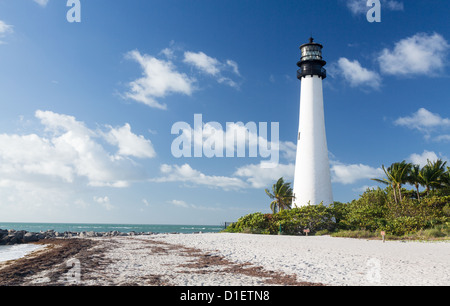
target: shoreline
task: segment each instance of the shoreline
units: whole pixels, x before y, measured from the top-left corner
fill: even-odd
[[[423,285],[427,286],[450,285],[450,243],[444,242],[430,243],[412,242],[361,240],[350,238],[335,238],[327,236],[306,237],[292,236],[277,236],[219,233],[203,234],[167,234],[132,236],[100,237],[42,240],[36,243],[50,246],[44,250],[0,267],[0,286],[12,285],[27,286],[68,285],[91,286],[285,286],[316,286],[320,285],[343,286],[389,286],[393,285],[408,286]]]

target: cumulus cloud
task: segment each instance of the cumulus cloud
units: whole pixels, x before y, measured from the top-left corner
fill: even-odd
[[[181,166],[164,164],[160,167],[161,177],[152,180],[158,182],[181,182],[190,184],[197,185],[205,186],[213,188],[221,188],[225,190],[238,189],[245,188],[247,184],[238,178],[222,176],[207,175],[199,171],[192,168],[189,164],[185,164]]]
[[[131,126],[127,123],[122,127],[118,128],[114,128],[109,126],[110,131],[104,135],[106,139],[110,144],[118,146],[119,149],[118,154],[124,156],[131,156],[139,158],[152,158],[156,156],[156,153],[150,140],[146,139],[141,135],[137,135],[131,132]]]
[[[168,95],[179,94],[190,96],[197,88],[198,79],[181,71],[179,67],[175,66],[174,62],[177,58],[174,48],[165,48],[159,54],[164,56],[167,60],[159,59],[153,56],[146,54],[142,54],[137,50],[131,51],[126,54],[127,59],[137,62],[140,66],[142,70],[142,77],[133,81],[128,83],[129,89],[122,95],[124,98],[133,100],[147,105],[154,108],[166,110],[168,106],[160,101]],[[202,52],[195,52],[185,51],[182,64],[193,66],[203,74],[214,78],[218,83],[227,85],[234,88],[239,88],[239,84],[228,75],[225,74],[230,72],[236,76],[240,76],[238,64],[232,60],[228,60],[223,63],[216,59]]]
[[[35,115],[44,127],[46,135],[30,134],[26,135],[10,134],[0,134],[0,178],[8,178],[8,180],[19,181],[39,184],[43,182],[66,183],[73,183],[77,180],[87,180],[87,185],[94,186],[127,187],[132,181],[146,179],[143,170],[128,156],[149,157],[153,156],[154,151],[150,142],[134,134],[125,126],[125,131],[109,128],[113,131],[121,131],[126,137],[119,133],[115,144],[119,147],[119,151],[116,155],[108,152],[101,143],[103,139],[104,132],[99,132],[89,129],[85,124],[74,117],[49,111],[43,111],[37,110]],[[123,148],[123,143],[127,143],[130,147],[125,152]]]
[[[151,107],[165,110],[168,107],[157,100],[163,98],[170,94],[182,94],[190,96],[194,90],[195,79],[189,77],[184,73],[180,73],[172,62],[158,59],[150,55],[140,53],[140,52],[136,50],[128,53],[126,57],[127,58],[136,62],[140,65],[143,71],[143,77],[129,83],[130,90],[124,94],[125,97],[147,105]]]
[[[380,87],[381,83],[381,79],[378,73],[367,69],[361,66],[358,60],[351,61],[346,58],[340,58],[337,63],[338,71],[344,78],[352,87],[367,86],[376,89]]]
[[[394,121],[394,124],[407,127],[411,129],[416,129],[422,131],[428,131],[431,129],[438,127],[450,127],[450,118],[443,118],[438,114],[433,113],[424,108],[420,108],[418,111],[410,116],[402,117],[399,118]]]
[[[267,188],[270,186],[282,176],[285,180],[293,180],[295,168],[295,164],[291,163],[289,164],[278,164],[275,168],[269,169],[263,168],[258,164],[245,165],[245,166],[239,168],[235,171],[234,175],[244,178],[249,185],[254,188]]]
[[[295,166],[292,162],[291,164],[279,164],[273,169],[262,168],[259,164],[251,164],[240,167],[230,176],[223,176],[207,175],[193,168],[188,163],[180,166],[164,164],[160,167],[161,177],[151,180],[155,182],[181,182],[196,186],[205,186],[213,188],[220,188],[224,190],[237,190],[249,188],[266,188],[281,177],[283,177],[288,180],[293,179]]]
[[[390,49],[386,48],[376,54],[376,61],[379,65],[380,73],[368,69],[363,67],[358,60],[352,61],[344,57],[340,58],[337,62],[331,64],[329,70],[330,76],[339,75],[353,87],[361,87],[377,89],[381,86],[382,80],[381,75],[419,76],[437,76],[442,72],[447,64],[447,55],[450,48],[449,44],[442,35],[435,33],[431,35],[423,33],[418,33],[413,36],[401,40],[395,44],[394,48]]]
[[[381,71],[386,74],[407,76],[412,75],[418,75],[418,74],[431,76],[439,74],[446,65],[446,57],[449,50],[450,46],[443,36],[437,33],[430,35],[423,33],[418,33],[411,37],[403,39],[396,43],[393,49],[383,49],[378,58]]]
[[[408,161],[409,161],[414,164],[420,165],[420,167],[421,167],[425,166],[428,162],[428,160],[432,162],[436,161],[439,158],[435,152],[424,150],[425,151],[421,154],[417,154],[417,153],[412,154],[408,157]]]
[[[186,124],[179,126],[179,130],[175,128],[172,133],[181,133],[179,137],[191,144],[203,150],[203,154],[207,157],[249,157],[254,158],[258,157],[258,152],[264,158],[270,158],[270,162],[278,162],[280,156],[287,160],[294,160],[296,155],[296,146],[293,142],[285,141],[279,141],[276,135],[276,126],[271,125],[270,130],[268,126],[260,125],[252,122],[245,124],[241,122],[230,122],[226,124],[226,128],[223,128],[221,124],[217,122],[202,123],[193,128]],[[271,140],[268,139],[268,133],[271,133]],[[192,147],[189,151],[191,153]]]
[[[432,138],[432,140],[437,141],[446,141],[450,140],[450,135],[446,134],[450,128],[450,118],[445,118],[437,114],[431,112],[424,108],[420,108],[417,112],[409,116],[401,117],[395,120],[394,124],[399,126],[403,126],[408,128],[417,130],[423,133],[425,138],[428,139]]]
[[[16,179],[20,180],[27,176],[33,177],[37,175],[49,176],[61,179],[67,182],[73,182],[74,176],[74,170],[69,161],[71,158],[75,158],[75,153],[71,150],[66,150],[67,148],[59,143],[52,143],[49,139],[43,138],[35,134],[26,135],[4,134],[0,134],[0,173],[3,178]]]
[[[374,168],[370,166],[362,164],[344,164],[339,162],[333,161],[331,168],[332,181],[338,183],[344,184],[345,185],[354,183],[360,180],[365,179],[377,178],[384,175],[383,169],[379,168]]]
[[[231,176],[216,176],[206,175],[197,170],[193,169],[188,163],[181,166],[163,164],[160,169],[161,176],[153,181],[158,182],[183,182],[198,186],[218,187],[227,190],[235,190],[249,188],[267,188],[281,177],[288,181],[293,182],[295,167],[295,163],[284,164],[280,163],[274,169],[267,169],[263,168],[258,164],[250,164],[239,167]],[[361,180],[364,180],[381,177],[385,174],[381,168],[376,168],[362,164],[345,164],[332,160],[331,165],[332,182],[346,185],[353,184]]]

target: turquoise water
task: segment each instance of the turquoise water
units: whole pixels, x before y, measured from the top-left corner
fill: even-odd
[[[4,223],[0,222],[0,229],[5,229],[24,230],[30,232],[38,232],[42,231],[53,230],[56,232],[63,232],[67,231],[76,232],[87,232],[91,231],[98,232],[102,232],[117,231],[126,233],[134,231],[135,232],[171,233],[173,232],[182,233],[207,232],[219,232],[224,228],[223,225],[212,226],[210,225],[148,225],[126,224],[81,224],[59,223]]]

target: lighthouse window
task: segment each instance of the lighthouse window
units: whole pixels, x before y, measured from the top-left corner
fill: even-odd
[[[321,48],[318,46],[305,46],[302,50],[302,60],[307,60],[316,59],[320,60],[322,59],[321,52]]]

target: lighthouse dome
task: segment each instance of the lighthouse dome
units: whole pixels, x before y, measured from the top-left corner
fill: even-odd
[[[308,43],[304,44],[300,46],[301,54],[301,59],[297,64],[300,69],[298,70],[297,77],[301,79],[306,76],[312,76],[316,75],[324,79],[326,78],[326,70],[323,68],[327,63],[323,60],[322,53],[323,46],[321,44],[315,43],[313,38],[311,37]]]

